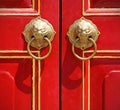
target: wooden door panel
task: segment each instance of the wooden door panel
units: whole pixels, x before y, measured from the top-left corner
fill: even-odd
[[[26,42],[25,44],[24,39],[22,35],[22,34],[24,27],[29,21],[29,20],[35,18],[33,17],[18,17],[14,16],[13,18],[13,16],[9,17],[5,17],[1,16],[0,19],[1,23],[0,21],[2,28],[0,30],[2,34],[3,37],[1,38],[0,43],[0,50],[24,50],[26,47]],[[19,38],[19,42],[18,40]]]
[[[59,31],[59,7],[60,5],[58,0],[41,0],[41,14],[40,12],[41,17],[45,18],[45,19],[49,20],[49,22],[53,25],[54,29],[56,32],[56,34],[52,42],[52,52],[48,58],[41,62],[41,94],[41,110],[59,110],[60,108],[60,89],[60,83],[59,85],[60,80],[59,65],[59,59],[60,55],[59,48],[59,38],[60,40]],[[47,48],[43,53],[47,51]]]
[[[119,36],[119,31],[118,31],[120,23],[119,21],[119,17],[113,16],[106,16],[102,17],[100,16],[97,20],[97,17],[93,16],[91,17],[92,16],[87,17],[85,17],[91,20],[95,23],[99,30],[101,34],[100,35],[96,43],[97,43],[97,50],[119,50],[119,46],[120,47],[118,42]],[[114,36],[116,37],[113,37]]]
[[[119,67],[120,61],[120,52],[119,34],[120,16],[120,12],[118,4],[119,4],[118,1],[113,3],[113,1],[112,0],[99,0],[103,2],[95,3],[99,1],[93,0],[77,0],[74,2],[73,0],[69,0],[69,4],[67,0],[63,0],[62,13],[62,22],[63,20],[62,27],[62,66],[63,64],[62,71],[62,78],[63,76],[62,83],[62,109],[65,110],[112,110],[116,110],[120,109],[119,105],[119,101],[120,99],[118,95],[119,95],[119,75],[120,65]],[[66,35],[70,25],[76,20],[82,18],[80,17],[85,17],[85,18],[90,20],[94,23],[95,23],[98,28],[101,34],[100,35],[96,43],[97,45],[97,53],[94,58],[88,61],[82,61],[78,59],[73,55],[71,47],[72,47]],[[84,52],[85,57],[87,57],[91,55],[93,51],[93,47],[85,51]],[[82,50],[76,49],[76,53],[77,53],[81,56],[82,56],[81,51]],[[107,5],[108,1],[109,1],[109,10],[107,6]],[[113,88],[110,87],[113,86]],[[114,94],[116,95],[111,95]]]
[[[81,69],[82,62],[75,58],[72,53],[71,50],[71,45],[68,39],[67,34],[66,36],[69,27],[74,21],[75,20],[80,18],[81,14],[82,4],[81,0],[75,0],[77,1],[69,0],[69,3],[67,0],[63,0],[62,9],[62,40],[61,44],[62,50],[62,110],[81,110],[82,104],[82,67]]]
[[[34,16],[38,15],[36,16],[40,15],[40,0],[34,0],[28,1],[30,0],[23,0],[25,1],[21,0],[23,1],[19,0],[21,1],[17,0],[9,1],[10,0],[6,0],[4,1],[0,1],[0,16],[18,16],[16,15],[24,16],[28,16],[29,15]]]
[[[18,6],[15,2],[9,1],[9,3],[7,2],[8,0],[5,1],[8,3],[6,7],[3,2],[1,5],[2,7],[4,4],[4,8],[0,7],[0,27],[1,25],[0,31],[2,38],[1,36],[0,45],[0,81],[3,85],[0,85],[0,95],[1,99],[0,97],[0,109],[3,110],[38,110],[38,106],[40,106],[41,110],[59,110],[59,12],[59,1],[57,0],[48,0],[50,1],[44,0],[37,0],[29,1],[27,0],[28,4],[24,6],[24,4],[25,0],[20,1],[18,0],[18,2],[23,4]],[[32,58],[27,52],[27,43],[26,43],[22,34],[24,28],[29,21],[39,16],[49,21],[53,26],[56,32],[55,38],[54,39],[52,43],[52,52],[48,58],[44,60],[40,61],[34,60]],[[35,86],[36,89],[35,94],[36,92],[35,101],[35,108],[33,108],[33,106],[32,101],[33,103],[32,93],[33,89],[32,84],[32,75],[34,74],[36,75]],[[41,81],[40,88],[40,95],[42,96],[38,96],[38,88],[37,90],[38,85],[37,84],[38,80],[38,73],[39,73],[41,77],[39,77]],[[47,49],[42,49],[41,54],[41,55],[45,55],[48,51],[49,47],[45,48]],[[31,51],[37,55],[38,55],[39,51],[34,48],[31,48]],[[40,98],[40,103],[38,103],[38,97]],[[11,75],[14,80],[10,80]],[[40,9],[40,5],[41,3],[41,7]],[[6,98],[3,97],[6,96]]]
[[[30,8],[32,6],[32,2],[34,1],[30,0],[1,0],[0,3],[0,8]]]
[[[92,8],[104,8],[102,7],[107,8],[119,8],[120,6],[120,1],[118,0],[90,0],[90,4]]]
[[[1,96],[0,104],[0,108],[4,110],[14,110],[12,109],[19,110],[26,110],[24,109],[30,110],[31,108],[31,76],[32,64],[32,60],[30,59],[9,59],[10,56],[9,55],[8,59],[0,59],[0,84],[1,82],[0,89],[0,98]]]
[[[105,96],[103,96],[104,98],[104,109],[107,110],[111,110],[116,109],[114,110],[119,110],[120,106],[120,96],[119,98],[120,94],[119,96],[120,90],[119,84],[120,82],[120,68],[117,69],[112,72],[111,72],[109,77],[105,79],[105,88],[104,86],[105,90],[105,94],[104,92]]]
[[[119,86],[120,80],[120,73],[119,75],[120,67],[120,59],[115,58],[117,59],[95,59],[90,61],[91,64],[90,69],[90,89],[89,87],[87,88],[91,90],[90,91],[90,96],[87,97],[90,97],[90,109],[93,110],[114,110],[119,110],[120,107],[119,104],[120,99],[119,94],[120,90]]]

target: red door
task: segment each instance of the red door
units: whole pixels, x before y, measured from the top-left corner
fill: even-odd
[[[62,110],[120,110],[120,88],[119,83],[120,85],[120,49],[119,36],[120,16],[119,18],[120,12],[120,1],[118,0],[74,0],[76,1],[70,0],[63,0],[62,9]],[[92,59],[83,61],[78,59],[73,55],[72,50],[72,44],[70,43],[68,38],[66,34],[67,33],[70,26],[76,20],[81,19],[79,18],[84,17],[87,19],[91,20],[97,27],[101,34],[99,36],[98,40],[96,41],[97,47],[97,52],[93,58]],[[92,54],[94,50],[93,45],[92,48],[87,49],[83,52],[79,49],[75,48],[76,53],[80,56],[82,57],[83,56],[87,57],[91,55]]]
[[[0,31],[1,35],[0,46],[0,110],[41,110],[54,110],[58,110],[59,108],[59,54],[59,50],[58,46],[59,46],[58,42],[59,36],[59,1],[57,0],[4,0],[0,0],[0,27],[1,25]],[[34,59],[28,54],[27,49],[27,44],[22,34],[23,31],[25,26],[30,22],[30,20],[34,19],[39,16],[49,21],[52,25],[53,26],[56,33],[55,37],[52,43],[52,51],[48,58],[44,60],[36,60]],[[41,51],[41,55],[43,55],[47,53],[48,48],[47,47]],[[32,52],[36,54],[36,56],[39,51],[37,49],[31,48]]]
[[[61,8],[58,0],[11,0],[13,1],[5,0],[0,0],[0,31],[1,35],[0,46],[0,110],[41,110],[58,110],[62,108],[62,110],[120,110],[120,99],[119,95],[120,91],[119,85],[120,81],[120,65],[120,56],[119,33],[120,17],[119,0],[75,0],[77,1],[69,0],[63,0],[61,3]],[[69,27],[74,21],[82,17],[91,20],[98,28],[101,33],[96,43],[97,45],[97,53],[92,59],[84,61],[79,60],[73,55],[71,47],[72,44],[69,41],[66,34],[67,34]],[[54,28],[56,34],[52,43],[52,51],[48,58],[41,60],[35,60],[28,54],[27,49],[27,44],[22,34],[24,28],[30,21],[39,16],[40,16],[50,22]],[[94,49],[93,47],[84,51],[84,53],[79,51],[81,50],[76,48],[76,52],[81,56],[87,57],[92,54]],[[41,55],[45,55],[49,48],[47,48],[41,50]],[[39,54],[39,51],[32,47],[32,51],[35,55]],[[82,55],[78,53],[83,53]]]

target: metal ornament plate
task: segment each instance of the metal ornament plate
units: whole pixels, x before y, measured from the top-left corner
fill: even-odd
[[[31,46],[37,48],[39,50],[42,48],[46,47],[47,45],[48,47],[48,42],[43,38],[47,37],[50,41],[52,41],[56,32],[54,30],[52,25],[46,20],[41,18],[42,17],[38,17],[32,20],[26,25],[24,29],[23,34],[25,38],[26,43],[27,42],[32,41],[30,40],[34,37],[35,39],[31,42]]]
[[[77,20],[70,26],[68,31],[67,34],[67,35],[69,39],[72,44],[75,42],[76,42],[75,45],[75,47],[80,48],[82,50],[84,50],[92,46],[93,44],[94,43],[90,42],[89,38],[91,38],[95,41],[97,40],[99,35],[100,35],[100,33],[97,28],[97,27],[93,22],[89,20],[84,18],[83,16],[82,18],[81,18]]]

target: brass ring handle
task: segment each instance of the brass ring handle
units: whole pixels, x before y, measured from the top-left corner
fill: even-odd
[[[97,47],[95,41],[91,38],[87,38],[93,43],[94,47],[94,51],[91,56],[90,56],[86,58],[81,57],[75,53],[75,48],[74,50],[75,44],[77,41],[77,39],[72,45],[72,51],[75,57],[81,60],[88,60],[94,57],[95,53],[96,55]]]
[[[38,60],[42,60],[48,57],[50,54],[52,50],[52,46],[50,41],[47,37],[43,38],[48,42],[49,48],[49,50],[47,54],[43,56],[38,57],[32,54],[31,50],[30,49],[31,42],[36,38],[33,38],[28,42],[27,47],[28,52],[31,56],[33,58]]]

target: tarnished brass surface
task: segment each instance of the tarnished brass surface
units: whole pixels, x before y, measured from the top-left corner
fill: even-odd
[[[95,41],[97,40],[100,33],[97,28],[95,24],[91,21],[83,17],[77,20],[70,26],[68,31],[67,34],[71,43],[73,44],[75,41],[75,45],[74,46],[81,49],[82,50],[84,50],[92,46],[94,44],[88,39],[91,38]],[[76,39],[78,39],[77,41],[76,43]]]
[[[48,42],[43,38],[47,37],[51,42],[53,40],[55,33],[55,32],[51,24],[46,20],[39,17],[38,17],[34,19],[29,22],[25,27],[24,32],[23,30],[23,34],[25,38],[25,39],[26,42],[30,42],[33,37],[35,39],[31,42],[31,46],[37,48],[39,50],[44,47],[48,46]]]
[[[75,43],[72,44],[72,51],[75,57],[79,59],[80,60],[88,60],[94,57],[95,53],[96,55],[97,47],[95,41],[91,38],[88,39],[93,43],[94,47],[94,50],[92,54],[88,57],[82,57],[78,55],[75,51],[74,47]],[[77,41],[77,40],[76,39],[76,41]]]
[[[31,41],[28,42],[27,47],[28,52],[31,56],[33,58],[37,60],[42,60],[48,57],[50,54],[52,50],[52,46],[50,40],[46,37],[43,39],[46,40],[48,42],[49,46],[49,50],[47,54],[43,56],[38,56],[38,57],[33,54],[30,49],[30,44],[31,46],[32,40],[33,42],[35,38],[32,38]]]

